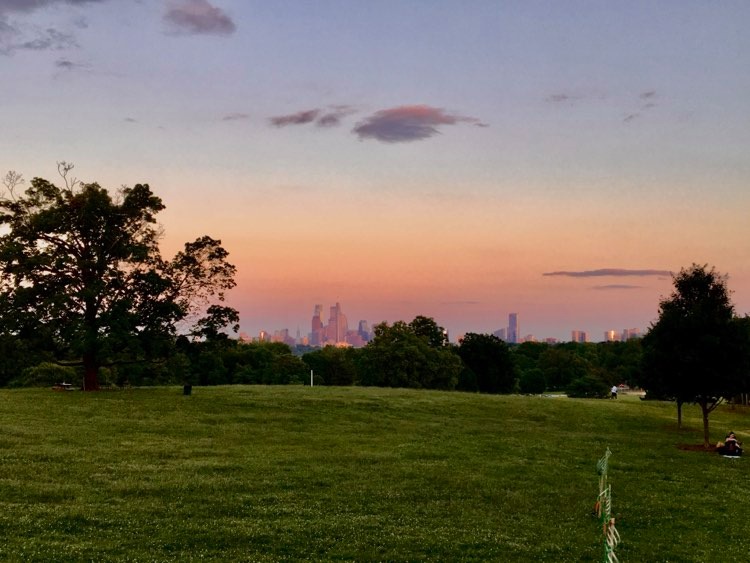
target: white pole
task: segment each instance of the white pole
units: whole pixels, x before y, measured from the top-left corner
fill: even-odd
[[[313,371],[311,368],[310,375],[310,385],[312,388],[314,384],[313,381]]]

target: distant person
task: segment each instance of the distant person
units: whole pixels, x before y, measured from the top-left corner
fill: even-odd
[[[720,443],[717,450],[721,455],[735,457],[742,455],[742,450],[741,443],[737,439],[735,433],[730,431],[727,435],[723,443]]]
[[[615,385],[613,385],[611,389],[611,399],[617,399],[618,393],[618,387]]]

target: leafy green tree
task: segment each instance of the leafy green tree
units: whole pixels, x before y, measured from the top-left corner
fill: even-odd
[[[397,321],[391,326],[384,322],[374,327],[374,336],[372,341],[359,351],[357,368],[360,385],[373,386],[421,388],[451,390],[455,388],[462,367],[460,358],[453,353],[450,347],[436,348],[430,345],[429,340],[416,334],[408,324],[402,321]]]
[[[229,340],[228,345],[221,348],[218,353],[226,370],[227,383],[250,384],[284,384],[305,382],[309,369],[300,358],[294,355],[287,344],[279,342],[258,342],[248,343]],[[199,346],[196,350],[196,358],[199,358],[202,353]]]
[[[57,364],[48,362],[43,362],[35,366],[26,368],[22,373],[20,377],[11,382],[11,386],[18,387],[49,387],[57,383],[74,381],[76,377],[76,370],[69,366],[61,366]]]
[[[274,356],[270,366],[266,369],[263,379],[263,383],[274,385],[301,384],[307,381],[308,368],[301,358],[290,353]]]
[[[604,375],[606,382],[610,385],[624,383],[635,387],[640,386],[640,373],[642,362],[642,343],[640,338],[634,338],[624,342],[605,342],[597,344],[598,352],[597,366]]]
[[[458,354],[466,367],[470,369],[476,376],[478,391],[486,393],[511,393],[514,389],[516,378],[515,368],[507,344],[495,336],[486,334],[467,333],[462,340],[458,349]]]
[[[591,364],[577,352],[582,348],[577,344],[570,345],[563,344],[550,347],[539,356],[539,367],[543,373],[549,389],[558,390],[564,390],[575,380],[591,375]]]
[[[18,336],[9,334],[0,334],[0,387],[6,386],[10,383],[19,384],[18,376],[26,369],[44,362],[54,362],[54,357],[47,343],[42,339],[22,338]]]
[[[323,384],[327,385],[342,386],[353,385],[357,377],[355,361],[356,349],[345,347],[325,346],[324,348],[303,354],[302,359],[310,370],[313,370],[316,381],[319,376]]]
[[[522,373],[519,379],[519,388],[522,394],[542,394],[546,389],[546,381],[544,377],[544,374],[540,368],[533,368],[527,370]]]
[[[59,163],[58,168],[64,181],[64,188],[34,177],[29,188],[21,193],[23,179],[16,173],[5,175],[5,191],[0,198],[0,223],[4,230],[0,243],[0,327],[5,334],[20,335],[38,332],[49,334],[64,359],[76,359],[84,369],[83,387],[87,390],[99,389],[97,376],[100,366],[164,355],[172,344],[178,323],[200,313],[214,300],[223,301],[225,291],[234,286],[235,267],[227,262],[227,253],[218,241],[206,236],[188,244],[170,261],[162,260],[158,245],[161,232],[154,217],[165,207],[144,183],[122,188],[114,195],[95,183],[84,184],[70,177],[71,164]]]
[[[603,398],[609,395],[610,391],[610,387],[601,378],[591,374],[587,374],[577,378],[570,382],[566,388],[566,393],[568,397],[575,398]]]
[[[747,340],[740,323],[736,320],[727,285],[727,277],[704,265],[693,264],[673,277],[674,291],[669,297],[661,300],[658,319],[644,338],[644,386],[646,390],[676,398],[678,406],[678,423],[681,417],[681,405],[686,402],[697,403],[702,410],[705,446],[710,447],[709,426],[709,415],[723,400],[743,391],[746,384]]]
[[[437,324],[433,318],[422,316],[421,315],[414,318],[408,325],[410,329],[414,334],[427,340],[428,344],[434,348],[440,348],[449,345],[447,331],[442,327]]]

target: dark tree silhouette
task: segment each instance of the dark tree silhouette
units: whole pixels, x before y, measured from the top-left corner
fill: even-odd
[[[146,358],[160,353],[159,347],[174,337],[176,324],[199,314],[214,300],[224,300],[224,291],[233,287],[235,268],[227,262],[227,254],[220,241],[204,236],[189,244],[171,261],[163,261],[158,246],[160,232],[154,216],[165,207],[146,184],[124,187],[113,195],[96,183],[84,184],[70,177],[71,164],[60,163],[58,167],[65,184],[62,189],[41,178],[34,178],[29,188],[20,193],[23,181],[19,174],[10,173],[4,178],[5,190],[0,199],[0,223],[6,232],[0,239],[0,327],[8,334],[45,333],[68,358],[77,358],[84,368],[84,390],[98,390],[97,374],[100,367],[111,362]],[[217,328],[217,322],[237,319],[231,310],[213,308],[197,331],[209,332]]]
[[[511,393],[514,389],[516,378],[515,368],[507,344],[495,336],[485,334],[467,333],[463,338],[458,349],[458,353],[466,367],[475,374],[477,387],[480,392],[491,393]]]
[[[678,422],[681,417],[681,405],[687,402],[696,403],[701,407],[704,431],[704,445],[709,448],[709,415],[723,400],[741,392],[744,385],[743,369],[748,351],[741,324],[736,320],[727,285],[727,277],[705,266],[695,264],[683,270],[673,277],[674,292],[660,302],[659,317],[644,338],[644,388],[655,395],[675,398],[678,405]]]

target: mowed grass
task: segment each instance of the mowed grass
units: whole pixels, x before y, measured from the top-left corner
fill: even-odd
[[[176,387],[93,393],[16,390],[0,390],[0,559],[14,561],[279,561],[283,560],[502,561],[597,561],[601,559],[600,529],[592,511],[598,489],[596,462],[609,446],[613,507],[622,541],[617,550],[620,561],[747,561],[750,545],[750,459],[729,460],[714,454],[682,450],[677,445],[703,442],[698,409],[685,407],[685,431],[676,430],[674,405],[625,397],[612,401],[362,388],[236,386],[194,389],[188,398]],[[716,440],[730,429],[750,439],[748,411],[722,408],[711,416]]]

